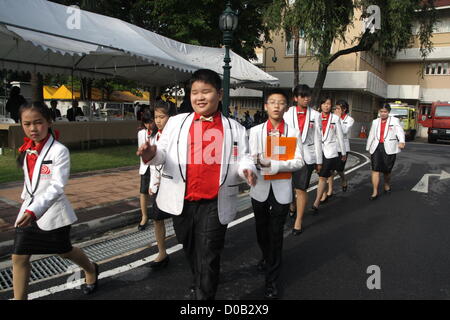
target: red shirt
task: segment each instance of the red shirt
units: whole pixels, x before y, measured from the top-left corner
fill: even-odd
[[[188,146],[188,160],[186,177],[186,191],[185,200],[194,201],[215,199],[218,195],[220,184],[220,176],[222,156],[223,136],[223,126],[220,112],[216,112],[212,117],[212,121],[202,121],[199,114],[195,114],[189,133]]]
[[[25,143],[20,147],[19,151],[24,152],[22,151],[31,150],[35,150],[39,155],[48,140],[50,136],[50,134],[48,134],[46,138],[42,141],[36,145],[35,144],[31,139],[27,138],[24,139]],[[25,158],[26,163],[29,177],[29,178],[31,182],[33,177],[33,173],[38,157],[38,155],[34,154],[27,154]],[[24,211],[30,214],[35,218],[36,218],[35,214],[31,211],[30,210],[26,210]]]
[[[302,134],[306,120],[307,109],[302,109],[302,108],[297,106],[296,108],[297,112],[298,126],[299,124],[300,133]]]
[[[284,128],[285,124],[284,120],[281,121],[277,127],[278,128],[273,128],[273,126],[270,120],[268,120],[267,123],[267,134],[269,135],[272,130],[278,130],[280,136],[284,135]]]
[[[342,120],[344,120],[346,116],[346,114],[342,114],[341,117]]]
[[[159,141],[159,139],[162,134],[162,130],[158,130],[157,134],[156,135],[156,141]]]
[[[387,119],[385,120],[381,120],[381,124],[380,137],[380,143],[384,143],[384,137],[385,129],[387,121]]]
[[[330,118],[330,114],[326,115],[323,113],[321,114],[322,120],[322,128],[323,134],[325,134],[328,122]]]
[[[26,158],[28,173],[30,181],[32,181],[33,173],[38,157],[37,155],[33,154],[27,154]],[[46,138],[42,141],[36,145],[32,142],[32,143],[28,149],[31,150],[36,150],[39,155],[50,136],[50,134],[48,134]]]

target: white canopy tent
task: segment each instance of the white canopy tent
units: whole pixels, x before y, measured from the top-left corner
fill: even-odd
[[[84,11],[80,13],[79,28],[68,27],[67,22],[73,18],[73,11],[68,11],[69,7],[43,0],[0,0],[0,69],[5,69],[46,73],[70,74],[74,71],[77,76],[94,78],[121,77],[134,80],[149,86],[160,86],[178,83],[189,78],[191,73],[200,68],[208,68],[222,74],[224,49],[190,45],[175,41],[117,19]],[[231,84],[239,86],[259,86],[276,85],[279,81],[255,66],[235,53],[231,53]]]

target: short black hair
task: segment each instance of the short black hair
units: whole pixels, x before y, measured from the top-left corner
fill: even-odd
[[[346,113],[348,113],[349,109],[349,105],[347,101],[343,99],[337,100],[336,105],[342,106],[340,107],[346,110],[343,111]]]
[[[328,96],[326,96],[322,98],[319,103],[318,107],[318,111],[322,111],[321,108],[322,104],[323,104],[328,100],[332,101],[331,102],[332,107],[333,105],[333,101],[332,97]]]
[[[385,103],[379,106],[381,107],[377,108],[379,109],[377,110],[386,109],[390,112],[391,111],[391,107],[389,103]]]
[[[141,120],[143,126],[146,123],[150,123],[154,122],[154,116],[150,109],[144,109],[146,110],[142,113]]]
[[[266,102],[267,102],[270,96],[276,94],[282,95],[285,99],[287,104],[288,100],[288,97],[286,93],[281,89],[271,89],[271,90],[267,92],[266,97]]]
[[[189,81],[189,89],[191,88],[193,83],[197,81],[200,81],[211,85],[219,92],[222,88],[222,81],[219,75],[219,74],[212,70],[208,69],[200,69],[193,73],[193,74],[190,80]]]
[[[173,116],[177,114],[177,109],[175,104],[169,101],[165,101],[161,99],[161,100],[156,101],[154,105],[153,110],[154,111],[157,109],[163,110],[164,113],[170,117],[171,116]]]
[[[304,97],[308,97],[312,96],[312,91],[310,87],[308,85],[304,84],[299,84],[294,88],[293,93],[294,97],[299,97],[297,96]]]

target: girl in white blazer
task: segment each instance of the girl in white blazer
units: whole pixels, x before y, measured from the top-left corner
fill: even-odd
[[[235,121],[225,117],[218,111],[223,92],[221,88],[222,80],[216,72],[206,69],[200,69],[194,73],[190,81],[190,98],[194,113],[177,115],[169,119],[157,145],[146,144],[136,152],[152,165],[163,165],[156,203],[160,210],[173,215],[174,228],[178,241],[182,243],[193,274],[193,282],[191,290],[196,299],[214,299],[218,284],[220,269],[220,256],[225,242],[226,225],[233,220],[237,212],[237,198],[240,183],[244,178],[250,185],[255,183],[254,165],[248,153],[248,145],[245,128]],[[205,132],[202,128],[209,128]],[[196,155],[202,157],[197,160]],[[221,157],[215,157],[220,153]],[[190,157],[194,152],[194,158]]]
[[[380,180],[380,172],[384,173],[384,192],[388,194],[391,192],[390,180],[391,176],[391,172],[396,160],[396,154],[400,152],[405,146],[405,134],[398,118],[389,115],[391,109],[389,104],[384,104],[379,109],[379,118],[373,120],[367,142],[366,149],[371,155],[372,170],[371,177],[373,187],[373,191],[370,200],[374,200],[378,198],[378,188]]]
[[[148,222],[148,216],[149,194],[151,178],[151,174],[149,165],[144,163],[140,156],[140,165],[139,170],[140,178],[140,200],[141,216],[141,220],[138,226],[138,230],[141,231],[145,230]],[[148,108],[143,113],[141,117],[141,125],[142,129],[138,133],[138,147],[142,146],[148,141],[155,137],[157,130],[154,121],[152,112]]]
[[[169,255],[167,254],[165,242],[166,234],[165,224],[164,220],[171,217],[171,215],[164,212],[159,209],[154,201],[158,193],[163,167],[162,165],[158,166],[150,165],[150,169],[151,177],[149,189],[152,204],[152,208],[148,217],[154,221],[155,233],[155,237],[158,249],[158,255],[152,263],[150,263],[150,268],[155,271],[165,268],[169,262]],[[170,117],[176,115],[176,106],[170,102],[165,102],[162,100],[158,100],[154,106],[154,121],[157,131],[155,135],[150,138],[150,143],[156,145],[158,143],[164,129]]]
[[[341,121],[341,125],[344,137],[345,151],[348,154],[350,150],[350,145],[349,138],[352,127],[354,123],[354,119],[348,114],[349,110],[349,106],[346,100],[338,100],[335,107],[334,114],[338,116]],[[344,172],[347,158],[344,160],[342,160],[342,150],[339,149],[339,157],[338,162],[336,167],[336,171],[339,175],[341,179],[341,185],[343,192],[347,192],[348,183]],[[321,202],[326,202],[332,195],[334,178],[332,175],[328,180],[328,191],[321,200]]]
[[[296,217],[294,225],[293,234],[297,236],[302,233],[302,220],[308,201],[308,196],[307,192],[314,169],[319,171],[322,164],[322,146],[320,137],[317,133],[318,119],[320,114],[309,106],[311,99],[312,92],[308,85],[297,85],[293,91],[294,100],[297,105],[290,108],[284,115],[285,122],[290,126],[300,131],[303,151],[302,152],[305,163],[305,167],[293,173],[293,185],[295,192],[295,196],[296,200],[292,203],[290,212],[293,217],[296,212]]]
[[[273,175],[283,172],[293,172],[298,170],[303,166],[302,145],[299,131],[287,125],[283,119],[283,115],[287,105],[287,98],[282,90],[273,90],[267,96],[265,107],[269,117],[268,121],[250,129],[249,150],[252,157],[258,165],[256,185],[251,187],[250,194],[255,217],[257,240],[262,253],[262,258],[258,266],[265,265],[266,277],[265,298],[278,298],[277,281],[279,277],[281,268],[284,223],[289,210],[289,206],[292,201],[292,179],[265,180],[265,175]],[[282,136],[296,138],[295,155],[293,159],[284,161],[265,159],[267,139],[269,135],[278,137]]]
[[[327,181],[329,177],[331,177],[333,171],[336,170],[337,164],[339,160],[339,151],[342,151],[341,159],[346,160],[346,154],[344,142],[344,138],[340,118],[331,112],[332,106],[332,99],[328,97],[320,101],[321,116],[319,119],[319,124],[317,127],[317,134],[321,137],[323,154],[323,162],[321,170],[319,172],[319,180],[316,199],[312,207],[314,213],[318,213],[318,208],[321,202],[322,196],[326,193]]]
[[[44,103],[36,102],[29,105],[22,106],[19,111],[22,127],[26,136],[24,145],[19,149],[18,163],[23,166],[25,181],[21,198],[24,200],[15,223],[16,231],[12,258],[13,264],[13,283],[15,299],[26,299],[31,266],[29,261],[32,254],[57,254],[64,258],[71,260],[82,268],[86,275],[86,284],[83,289],[84,294],[89,294],[95,291],[98,285],[98,265],[89,261],[81,249],[72,247],[70,239],[70,227],[77,219],[73,210],[68,200],[64,194],[64,188],[68,180],[70,171],[70,159],[68,149],[54,139],[51,129],[52,120],[50,110]]]

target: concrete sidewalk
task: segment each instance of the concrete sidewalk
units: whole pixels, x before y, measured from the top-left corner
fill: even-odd
[[[138,224],[140,220],[140,206],[139,199],[140,177],[138,171],[138,166],[104,170],[71,175],[69,182],[65,189],[65,193],[75,210],[78,220],[72,227],[71,235],[74,242],[87,238],[91,238],[112,230],[134,224]],[[0,184],[0,259],[10,254],[12,249],[14,236],[14,225],[21,203],[20,197],[24,182]],[[346,169],[356,166],[362,160],[351,154],[348,159]],[[313,174],[311,184],[317,182],[317,174]],[[245,190],[247,185],[242,185],[241,191]]]
[[[140,222],[140,210],[139,197],[140,177],[138,171],[138,166],[104,170],[71,175],[65,192],[77,215],[78,219],[72,230],[72,236],[74,240],[105,232],[114,228]],[[0,185],[0,257],[10,253],[14,237],[14,225],[21,203],[20,195],[23,187],[23,183],[8,183]]]

